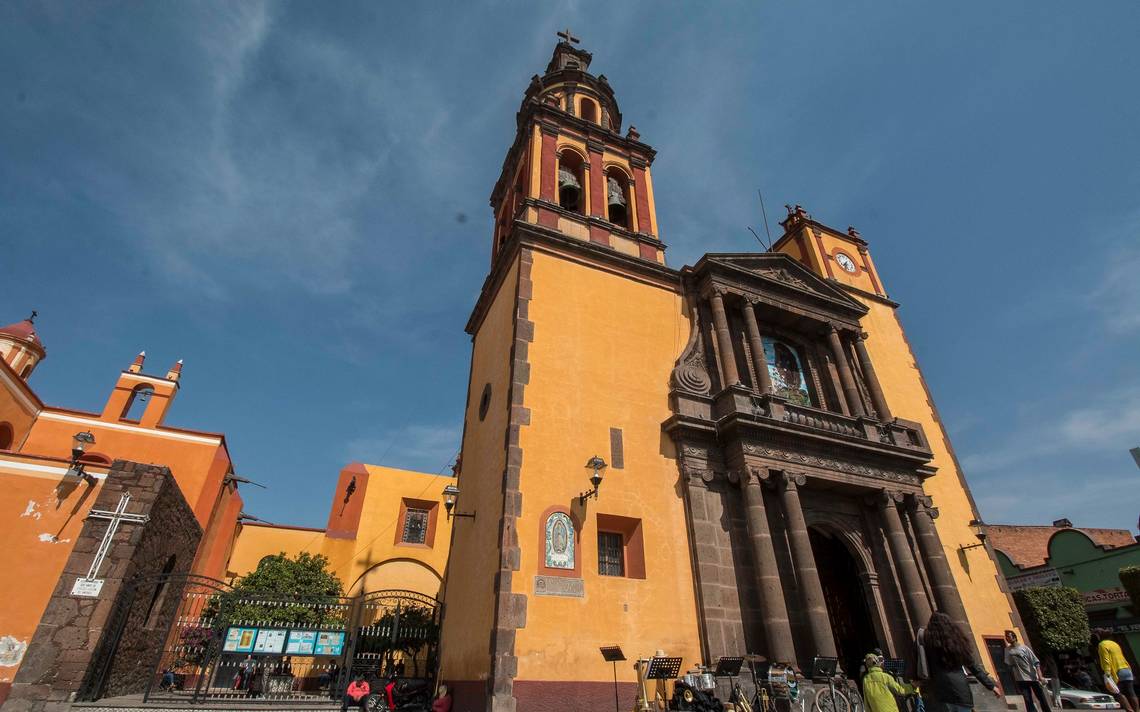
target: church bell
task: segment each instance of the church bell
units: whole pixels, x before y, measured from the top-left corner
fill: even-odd
[[[614,224],[625,227],[627,226],[627,216],[628,212],[626,196],[618,180],[612,176],[607,176],[607,197],[609,221]]]
[[[568,169],[560,166],[558,171],[559,179],[559,197],[561,206],[569,210],[578,210],[580,198],[582,191],[582,187],[576,175]]]

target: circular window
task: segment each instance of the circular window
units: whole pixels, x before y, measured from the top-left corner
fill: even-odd
[[[491,384],[487,383],[484,388],[481,397],[479,407],[479,416],[480,422],[484,420],[489,408],[492,392]]]

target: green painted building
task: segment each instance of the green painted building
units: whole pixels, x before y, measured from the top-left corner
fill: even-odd
[[[989,525],[985,528],[1010,591],[1042,586],[1062,586],[1076,588],[1083,596],[1091,628],[1107,628],[1120,645],[1134,668],[1140,660],[1140,606],[1133,606],[1119,579],[1120,568],[1140,565],[1140,542],[1127,530],[1073,528],[1067,520],[1060,520],[1052,526]]]

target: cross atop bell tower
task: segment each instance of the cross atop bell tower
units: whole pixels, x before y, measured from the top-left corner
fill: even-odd
[[[517,116],[517,132],[490,200],[496,218],[492,254],[493,265],[522,230],[530,237],[541,236],[594,251],[601,248],[621,258],[664,264],[664,246],[659,239],[650,169],[656,151],[640,140],[640,135],[632,125],[622,133],[622,117],[614,92],[606,76],[589,73],[593,55],[579,46],[580,38],[567,28],[556,33],[558,40],[544,74],[532,76]]]

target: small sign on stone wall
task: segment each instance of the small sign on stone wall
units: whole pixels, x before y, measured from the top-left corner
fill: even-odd
[[[534,595],[541,596],[584,597],[584,581],[580,578],[536,575],[534,583]]]
[[[104,580],[91,578],[79,577],[76,580],[71,591],[72,596],[94,598],[98,597],[104,584]]]

